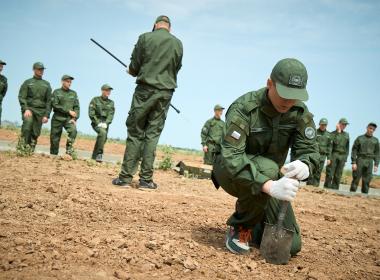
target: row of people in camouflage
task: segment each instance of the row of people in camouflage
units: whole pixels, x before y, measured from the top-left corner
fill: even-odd
[[[77,128],[76,123],[80,116],[80,107],[77,93],[70,88],[74,77],[67,75],[63,75],[61,79],[62,86],[52,92],[52,90],[49,82],[43,79],[45,67],[40,61],[33,64],[34,77],[25,80],[20,89],[18,98],[20,103],[23,121],[21,131],[21,136],[19,145],[28,146],[34,151],[43,124],[48,122],[51,112],[54,112],[51,120],[50,143],[50,154],[54,155],[58,155],[60,142],[63,129],[65,129],[68,135],[66,145],[66,154],[73,155],[74,149],[74,144],[77,134]],[[104,146],[107,139],[108,127],[112,122],[114,114],[114,102],[109,97],[112,87],[106,84],[101,87],[102,95],[92,99],[89,106],[89,115],[92,127],[98,134],[92,156],[92,158],[98,161],[102,161],[102,157]]]
[[[349,123],[346,118],[342,118],[336,126],[336,130],[330,133],[327,129],[328,121],[326,118],[322,118],[319,123],[316,140],[319,148],[319,168],[314,172],[313,176],[310,176],[307,182],[310,185],[319,186],[322,170],[326,161],[326,176],[324,184],[325,188],[339,189],[339,185],[341,181],[342,173],[348,157],[350,144],[349,134],[344,130]],[[366,133],[356,138],[351,151],[352,174],[353,178],[351,184],[350,191],[356,192],[360,179],[362,179],[362,184],[361,193],[368,193],[373,172],[376,173],[378,169],[380,155],[379,146],[379,140],[373,135],[377,127],[376,123],[371,122],[367,126]]]
[[[342,118],[336,126],[336,130],[330,133],[327,129],[328,121],[326,118],[322,118],[319,123],[319,127],[316,133],[316,141],[318,145],[319,153],[319,164],[313,175],[308,177],[307,184],[310,185],[319,186],[322,172],[326,161],[326,176],[324,186],[325,188],[338,189],[341,179],[344,167],[348,157],[349,151],[349,134],[344,130],[348,124],[347,118]],[[366,133],[360,136],[356,139],[351,151],[352,171],[353,179],[351,185],[350,191],[356,192],[360,179],[362,179],[362,193],[368,193],[370,182],[372,178],[372,172],[377,173],[379,162],[379,141],[373,134],[378,125],[372,122],[368,124]],[[221,141],[224,127],[224,123],[221,117],[224,108],[220,105],[214,106],[214,117],[206,121],[201,131],[201,142],[204,154],[204,164],[212,165],[213,163]]]

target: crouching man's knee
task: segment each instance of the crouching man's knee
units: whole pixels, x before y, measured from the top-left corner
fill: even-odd
[[[277,164],[273,160],[260,156],[256,156],[251,159],[255,166],[258,171],[265,176],[271,179],[272,180],[277,180],[279,177],[279,168]]]

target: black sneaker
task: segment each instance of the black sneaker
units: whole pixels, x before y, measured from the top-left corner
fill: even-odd
[[[227,229],[226,238],[226,246],[228,250],[235,254],[247,254],[251,251],[250,250],[249,242],[251,238],[251,230],[249,229],[245,229],[241,227],[235,227],[231,226]]]
[[[130,183],[122,181],[118,176],[117,178],[116,178],[112,180],[112,184],[115,185],[123,187],[129,187],[130,185]]]
[[[153,190],[158,188],[158,185],[152,181],[148,182],[149,181],[145,181],[141,179],[139,181],[139,188],[148,189]]]
[[[97,163],[98,161],[100,164],[103,160],[102,159],[102,154],[98,154],[95,159]]]

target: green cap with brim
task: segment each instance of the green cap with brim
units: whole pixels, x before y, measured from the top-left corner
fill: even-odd
[[[63,75],[61,79],[62,81],[67,80],[74,80],[74,77],[73,77],[69,75]]]
[[[319,124],[322,125],[328,125],[328,120],[326,118],[322,118],[321,120],[320,118]]]
[[[113,90],[113,88],[108,84],[104,84],[103,86],[102,84],[101,90]]]
[[[348,125],[349,123],[347,119],[345,118],[341,118],[339,121],[339,123]]]
[[[373,126],[371,127],[377,128],[377,124],[373,122],[371,122],[367,125],[369,126]]]
[[[41,62],[37,62],[33,64],[33,69],[47,69],[43,66],[45,65]]]
[[[0,61],[1,66],[2,65],[6,65],[6,62],[1,60]]]
[[[308,76],[306,68],[299,60],[292,58],[287,58],[279,61],[274,67],[271,74],[271,78],[276,84],[276,88],[278,93],[282,98],[287,99],[291,99],[303,101],[307,101],[309,97],[306,88]]]
[[[222,110],[226,109],[222,106],[218,104],[214,106],[214,111],[217,110]]]
[[[171,24],[171,22],[168,16],[162,15],[161,15],[157,17],[154,23],[152,31],[154,31],[155,27],[155,23],[156,25],[157,23],[162,21],[168,23],[170,28]]]

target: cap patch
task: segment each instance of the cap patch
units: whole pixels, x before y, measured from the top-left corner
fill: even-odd
[[[289,85],[300,87],[304,86],[303,85],[302,77],[299,75],[290,75],[289,81]]]
[[[316,134],[316,132],[314,128],[312,127],[306,127],[305,130],[305,134],[306,138],[310,139],[314,139]]]

